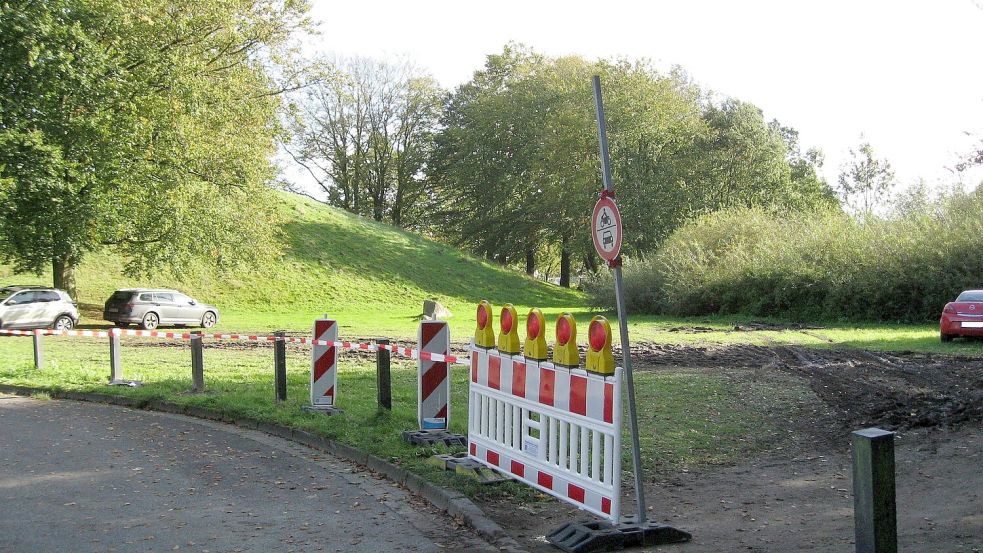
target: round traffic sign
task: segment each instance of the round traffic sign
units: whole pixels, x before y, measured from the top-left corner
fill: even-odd
[[[619,210],[612,197],[604,195],[600,198],[594,207],[592,215],[592,233],[594,245],[597,252],[603,259],[610,262],[618,257],[622,243],[622,222]]]

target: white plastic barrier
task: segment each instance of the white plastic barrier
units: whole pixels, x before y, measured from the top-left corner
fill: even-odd
[[[476,347],[472,344],[468,434],[470,457],[543,491],[616,523],[620,522],[621,440],[621,367],[607,378],[577,369],[567,369],[546,363]]]

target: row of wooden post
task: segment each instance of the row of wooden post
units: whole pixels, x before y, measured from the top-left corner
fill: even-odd
[[[274,384],[275,398],[277,402],[285,402],[287,398],[286,355],[285,331],[276,331],[273,335],[280,339],[274,340]],[[380,407],[388,410],[392,410],[391,375],[391,351],[380,348],[377,352],[377,363],[378,403]],[[205,388],[204,377],[203,337],[201,333],[193,332],[190,341],[191,353],[192,393],[203,393]],[[133,385],[133,381],[124,380],[120,357],[120,334],[109,332],[110,385]],[[44,366],[43,333],[35,332],[33,336],[34,369],[41,370]],[[389,339],[380,339],[376,342],[381,345],[389,345]]]

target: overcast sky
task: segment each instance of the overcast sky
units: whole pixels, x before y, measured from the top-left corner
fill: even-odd
[[[979,142],[983,131],[983,0],[857,0],[769,1],[679,0],[670,2],[501,0],[481,2],[439,0],[342,2],[313,0],[313,17],[321,23],[322,34],[307,47],[329,54],[408,59],[432,73],[444,87],[452,88],[468,80],[490,53],[498,53],[508,41],[520,42],[548,55],[576,54],[589,58],[609,57],[650,58],[663,70],[678,64],[706,89],[751,102],[763,110],[766,116],[798,129],[803,148],[820,147],[826,155],[825,174],[832,184],[850,148],[859,144],[861,132],[880,157],[888,158],[902,182],[956,180],[947,169]],[[978,184],[982,172],[976,171],[967,184]]]

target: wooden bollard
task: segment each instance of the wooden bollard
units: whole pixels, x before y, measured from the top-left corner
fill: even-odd
[[[203,366],[203,349],[202,336],[200,332],[194,332],[191,337],[192,379],[193,383],[192,390],[193,393],[200,393],[204,391]]]
[[[380,347],[377,351],[377,372],[378,402],[379,406],[387,410],[391,411],[392,407],[391,388],[391,352],[387,349]],[[377,344],[381,346],[388,345],[389,339],[378,339]]]
[[[39,370],[43,368],[43,345],[42,341],[43,331],[37,328],[33,333],[33,341],[34,359],[35,369]]]
[[[852,451],[856,553],[897,553],[897,539],[894,439],[894,433],[875,428],[870,428],[852,432]]]
[[[286,351],[285,332],[281,330],[274,333],[276,339],[274,343],[274,360],[275,382],[275,394],[277,402],[285,402],[287,398],[286,358]]]

